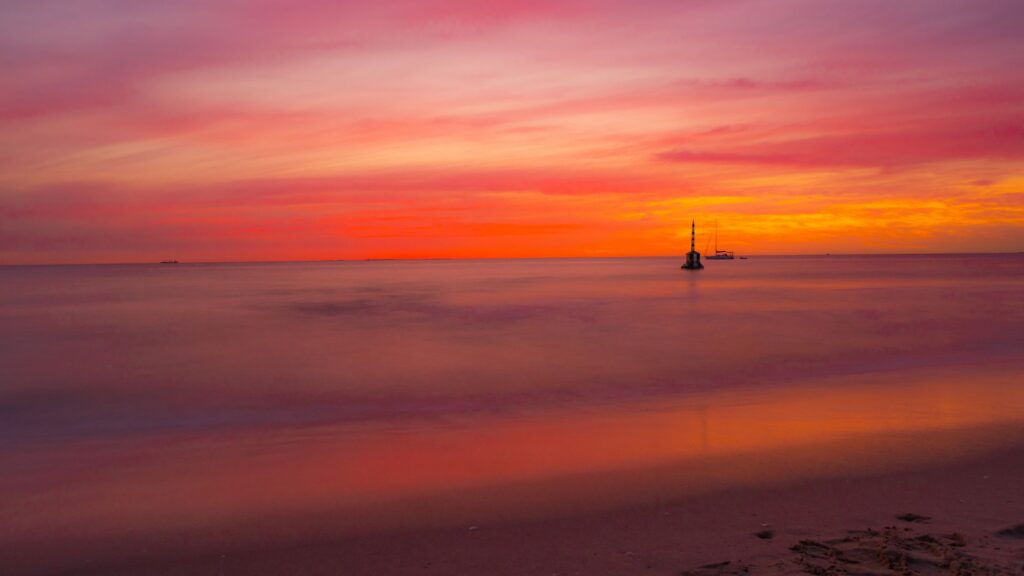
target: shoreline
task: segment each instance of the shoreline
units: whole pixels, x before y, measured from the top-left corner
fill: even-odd
[[[1021,523],[1020,486],[1024,486],[1024,359],[1018,353],[1024,288],[1018,257],[945,259],[920,257],[833,262],[810,259],[721,266],[722,275],[684,277],[660,259],[565,265],[522,263],[373,266],[351,275],[334,266],[215,268],[193,274],[155,274],[150,268],[10,273],[3,290],[12,304],[0,334],[7,342],[9,383],[0,396],[6,436],[0,485],[0,572],[16,574],[386,574],[659,573],[727,576],[742,560],[742,571],[857,553],[913,533],[911,544],[963,549],[947,536],[958,531],[974,544]],[[928,526],[894,520],[906,512],[935,518]],[[802,539],[822,543],[792,556]],[[51,272],[68,282],[44,282]]]
[[[927,564],[927,558],[954,555],[975,566],[1024,569],[1024,535],[1014,533],[1024,516],[1024,437],[1017,433],[1013,442],[992,451],[966,451],[955,460],[943,463],[908,463],[906,468],[851,476],[848,470],[835,476],[763,485],[739,486],[677,498],[657,499],[587,512],[557,513],[545,518],[467,517],[448,526],[423,526],[406,530],[382,529],[359,534],[342,527],[337,514],[314,514],[304,517],[259,519],[240,525],[172,535],[120,539],[97,547],[82,540],[61,564],[41,561],[52,544],[21,550],[27,555],[6,564],[20,574],[288,574],[513,574],[682,574],[709,576],[807,571],[837,555],[858,556],[881,546],[893,554],[910,554],[921,566],[942,574],[943,566]],[[896,517],[907,514],[924,517],[923,521],[904,521]],[[400,504],[392,513],[411,513],[414,508]],[[434,506],[457,506],[455,501],[438,501]],[[756,535],[770,530],[770,539]]]

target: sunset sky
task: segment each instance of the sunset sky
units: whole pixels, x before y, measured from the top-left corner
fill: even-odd
[[[691,218],[698,219],[700,250],[717,220],[723,246],[745,253],[1024,251],[1024,4],[1019,0],[578,0],[574,1],[388,0],[366,2],[313,0],[0,0],[0,263],[371,258],[667,255],[685,252]]]

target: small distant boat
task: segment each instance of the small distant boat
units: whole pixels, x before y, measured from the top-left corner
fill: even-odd
[[[158,263],[163,264],[176,264],[180,263],[176,260],[164,260],[166,261],[161,261]]]
[[[719,250],[717,242],[718,240],[718,224],[716,220],[715,225],[715,236],[714,234],[715,249],[714,253],[705,257],[708,260],[732,260],[736,258],[733,251]]]

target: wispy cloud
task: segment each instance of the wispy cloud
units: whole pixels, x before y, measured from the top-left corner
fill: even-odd
[[[810,238],[806,229],[780,225],[783,216],[834,228],[835,252],[861,242],[847,222],[867,213],[835,215],[844,202],[894,201],[906,205],[956,197],[959,206],[1017,206],[1019,202],[983,183],[1015,182],[1024,148],[1024,76],[1016,62],[1024,13],[1018,1],[988,0],[967,4],[819,1],[517,1],[492,4],[447,0],[352,3],[274,0],[186,2],[95,0],[7,3],[0,27],[0,181],[1,261],[148,259],[158,251],[205,258],[272,257],[546,255],[672,252],[677,223],[689,217],[737,218],[736,231],[778,251],[800,251]],[[960,238],[964,249],[1019,249],[1024,234],[989,234],[980,218]],[[1001,231],[1006,214],[982,210]],[[726,206],[698,198],[745,198]]]

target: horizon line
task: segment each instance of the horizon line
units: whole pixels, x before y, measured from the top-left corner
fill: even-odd
[[[204,265],[227,264],[279,264],[349,262],[483,261],[496,260],[559,260],[614,259],[673,258],[678,255],[654,254],[640,255],[597,256],[593,255],[567,256],[520,256],[478,257],[384,257],[275,260],[176,260],[173,264],[200,264]],[[999,252],[898,252],[886,253],[852,252],[748,254],[736,257],[776,258],[795,257],[868,257],[949,256],[987,256],[1024,254],[1024,250]],[[151,260],[153,261],[88,262],[0,263],[0,267],[90,266],[112,266],[161,265],[170,261]],[[684,259],[684,253],[677,256]]]

